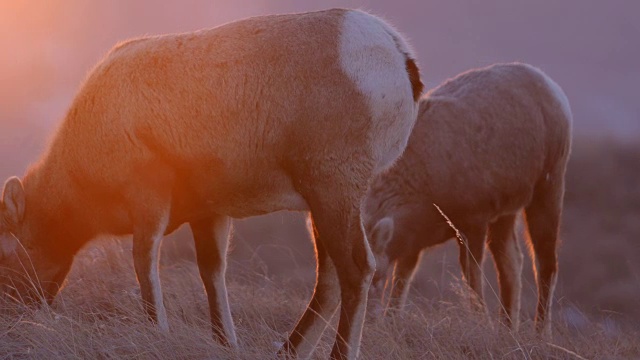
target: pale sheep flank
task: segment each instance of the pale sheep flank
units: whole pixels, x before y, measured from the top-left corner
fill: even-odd
[[[30,168],[22,180],[12,177],[5,183],[1,206],[0,243],[5,295],[14,295],[28,302],[52,302],[62,286],[77,251],[92,239],[102,234],[133,235],[133,259],[147,314],[163,329],[169,329],[159,281],[158,257],[161,238],[187,222],[193,231],[199,269],[208,297],[214,335],[220,342],[236,348],[237,340],[227,298],[225,271],[230,217],[240,218],[284,210],[311,211],[318,264],[317,281],[312,299],[280,353],[308,359],[327,324],[340,306],[338,330],[331,357],[354,359],[358,354],[368,289],[376,264],[364,234],[360,210],[370,179],[390,166],[403,151],[415,122],[422,85],[413,54],[399,33],[377,17],[355,10],[334,9],[318,12],[250,18],[207,30],[137,39],[116,46],[86,79],[42,159]]]
[[[503,320],[514,328],[518,327],[523,257],[517,239],[514,226],[517,216],[524,211],[528,232],[528,241],[535,266],[538,290],[536,325],[537,329],[550,336],[550,311],[557,274],[557,259],[558,231],[563,201],[565,170],[570,151],[572,117],[567,98],[559,86],[541,71],[529,65],[515,63],[496,65],[463,73],[447,81],[424,96],[420,102],[418,118],[405,152],[391,169],[374,180],[365,202],[363,217],[377,264],[370,297],[382,297],[387,279],[388,307],[400,309],[405,303],[409,286],[423,250],[455,237],[455,233],[435,205],[449,218],[462,235],[459,256],[463,275],[482,303],[482,279],[481,266],[486,242],[494,258],[499,278]]]

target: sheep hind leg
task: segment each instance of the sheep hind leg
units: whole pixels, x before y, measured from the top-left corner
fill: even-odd
[[[390,298],[388,304],[388,309],[402,310],[406,302],[411,282],[416,270],[420,257],[421,252],[418,252],[397,260],[394,268]]]
[[[335,264],[339,280],[341,293],[341,301],[340,320],[338,326],[337,338],[331,353],[331,359],[356,359],[359,350],[363,327],[368,293],[369,288],[375,268],[375,262],[373,254],[365,237],[358,208],[353,208],[347,226],[341,227],[347,235],[346,239],[340,239],[330,236],[327,245],[329,253]],[[319,232],[322,233],[322,229],[328,230],[330,223],[324,223]]]
[[[500,312],[503,323],[512,329],[517,331],[519,325],[520,297],[522,286],[521,280],[523,263],[523,257],[515,231],[515,226],[516,214],[502,216],[489,226],[489,248],[493,256],[498,276],[499,282],[501,302]]]
[[[324,245],[312,220],[309,228],[313,235],[317,260],[316,283],[312,298],[305,312],[296,325],[294,330],[290,335],[288,340],[279,352],[280,356],[290,355],[295,355],[300,358],[309,358],[322,334],[336,312],[338,308],[340,300],[340,290],[335,267]]]
[[[330,359],[356,359],[358,354],[366,310],[367,297],[375,266],[375,259],[365,236],[360,215],[360,207],[366,188],[354,185],[340,189],[335,189],[335,184],[323,184],[327,187],[317,185],[307,198],[319,239],[335,267],[340,289],[340,307],[338,328],[333,348],[330,355]]]
[[[535,322],[537,331],[545,337],[551,338],[551,309],[558,268],[557,251],[560,219],[562,208],[562,200],[564,189],[564,181],[562,177],[558,178],[551,177],[542,180],[536,185],[532,201],[525,209],[526,219],[529,235],[529,240],[532,250],[532,254],[535,258],[534,263],[534,269],[538,290],[538,301]]]

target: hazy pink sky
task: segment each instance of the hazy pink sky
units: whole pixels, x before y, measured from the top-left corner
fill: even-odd
[[[495,62],[516,60],[530,63],[543,69],[565,89],[572,104],[576,134],[604,134],[637,141],[640,135],[640,106],[638,86],[640,82],[640,23],[636,20],[640,11],[640,1],[626,0],[519,0],[452,1],[444,0],[423,1],[379,0],[364,1],[236,0],[232,1],[192,0],[177,1],[155,0],[115,0],[99,2],[88,0],[14,0],[0,2],[0,99],[0,153],[3,159],[0,175],[19,170],[39,152],[46,136],[61,119],[83,77],[111,46],[121,40],[141,35],[193,30],[215,26],[244,17],[263,14],[315,10],[333,7],[354,7],[368,10],[387,19],[409,37],[418,54],[424,78],[429,88],[461,71]],[[26,149],[24,157],[4,156],[15,153],[17,148]]]

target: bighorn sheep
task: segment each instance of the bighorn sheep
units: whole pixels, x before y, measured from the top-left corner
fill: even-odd
[[[34,284],[19,281],[15,274],[7,277],[14,284],[12,291],[26,300],[52,302],[61,287],[78,249],[100,234],[133,234],[133,258],[146,313],[163,329],[169,329],[158,275],[158,257],[161,238],[186,222],[192,228],[200,274],[207,293],[214,337],[233,348],[237,342],[224,283],[230,217],[240,218],[283,210],[311,211],[318,265],[314,296],[280,352],[304,358],[310,356],[328,321],[340,305],[339,326],[331,358],[355,358],[358,352],[368,290],[375,265],[361,222],[361,205],[372,177],[388,168],[403,151],[416,118],[422,85],[414,56],[402,36],[380,19],[361,11],[334,9],[316,12],[251,18],[196,32],[143,38],[117,45],[86,79],[42,159],[21,180],[13,176],[5,184],[1,206],[2,268],[25,272]]]
[[[557,271],[556,249],[563,198],[565,169],[570,150],[571,113],[567,98],[559,86],[541,71],[529,65],[514,63],[496,65],[463,73],[432,90],[420,100],[418,119],[405,152],[390,170],[376,177],[368,193],[363,211],[363,219],[377,263],[370,298],[380,296],[392,266],[393,275],[387,286],[390,307],[402,307],[421,252],[425,249],[453,238],[455,234],[434,204],[438,206],[460,232],[464,243],[460,244],[460,261],[466,280],[482,301],[481,265],[486,240],[495,261],[499,277],[503,320],[517,328],[520,299],[522,259],[514,228],[516,217],[524,207],[532,257],[537,261],[538,303],[536,321],[538,329],[549,333],[550,308]]]

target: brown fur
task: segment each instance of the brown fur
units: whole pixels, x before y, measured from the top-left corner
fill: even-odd
[[[497,65],[464,73],[453,78],[431,91],[421,100],[418,119],[404,154],[389,171],[375,179],[365,203],[365,224],[377,257],[378,268],[372,288],[380,289],[386,278],[388,267],[395,267],[391,284],[390,306],[400,307],[404,303],[409,285],[422,251],[454,237],[454,233],[434,204],[438,206],[462,234],[463,242],[460,246],[460,258],[464,277],[482,300],[482,282],[481,265],[486,241],[494,257],[499,275],[504,319],[516,327],[518,319],[522,257],[514,231],[515,216],[524,209],[534,258],[537,262],[539,301],[537,316],[537,327],[548,326],[551,301],[557,270],[556,248],[564,187],[565,169],[570,150],[571,115],[566,98],[558,86],[539,70],[528,65],[515,63]]]
[[[313,300],[283,350],[307,358],[326,324],[316,316],[335,312],[341,302],[339,327],[332,358],[356,358],[362,326],[361,315],[374,264],[361,227],[360,206],[370,179],[384,168],[389,144],[402,150],[415,119],[416,105],[412,95],[420,84],[416,69],[405,70],[409,56],[391,32],[351,50],[366,62],[384,58],[385,71],[369,71],[361,62],[359,76],[386,93],[386,100],[368,98],[340,62],[342,54],[338,48],[348,10],[335,9],[329,11],[253,18],[198,32],[150,37],[126,42],[114,48],[101,63],[96,66],[77,95],[45,156],[20,180],[12,177],[5,187],[2,210],[12,204],[25,204],[24,216],[0,230],[16,235],[26,247],[4,257],[3,267],[21,271],[20,263],[33,262],[29,274],[37,286],[15,286],[20,297],[35,299],[29,288],[42,288],[45,300],[52,302],[71,265],[73,256],[83,245],[100,234],[133,234],[134,263],[148,315],[164,329],[168,328],[159,282],[157,261],[161,236],[188,222],[194,233],[200,271],[209,300],[214,336],[223,343],[237,345],[224,284],[229,217],[246,217],[282,210],[311,210],[320,266]],[[358,13],[371,28],[387,30],[383,23],[369,15]],[[389,117],[372,111],[372,102],[381,109],[400,108]],[[396,133],[383,132],[386,128],[399,129]],[[335,270],[323,272],[325,265]],[[338,291],[325,289],[337,285]]]

